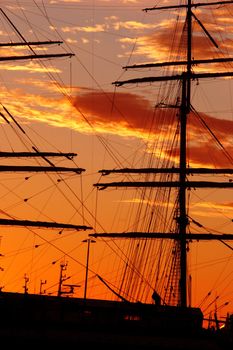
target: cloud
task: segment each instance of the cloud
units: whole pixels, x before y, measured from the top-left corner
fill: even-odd
[[[154,30],[145,35],[145,33],[138,37],[135,49],[135,55],[144,57],[151,61],[155,61],[182,60],[186,59],[186,54],[185,45],[187,38],[187,32],[184,27],[183,22],[184,11],[182,16],[179,12],[179,17],[183,21],[177,21],[178,13],[175,19],[164,20],[162,17],[158,22],[154,24]],[[216,56],[216,50],[222,49],[222,51],[229,52],[233,45],[232,36],[233,22],[229,12],[219,9],[213,8],[210,16],[206,11],[194,10],[195,15],[205,28],[208,36],[198,22],[193,18],[192,54],[193,59],[207,59]],[[216,67],[223,69],[222,64],[215,64],[209,65],[208,70],[216,70]],[[201,66],[196,66],[194,70],[202,70],[207,67]],[[136,29],[140,28],[139,23]],[[216,57],[220,57],[218,52]]]
[[[100,32],[104,32],[106,30],[106,26],[103,24],[97,24],[94,26],[77,26],[67,27],[67,26],[62,28],[61,30],[65,33],[72,33],[74,34],[78,32],[95,33]]]
[[[106,93],[95,90],[84,90],[79,93],[74,100],[73,104],[77,110],[82,112],[96,131],[121,135],[121,136],[147,138],[150,133],[155,140],[157,136],[162,134],[164,139],[168,138],[168,127],[171,123],[173,130],[173,137],[178,124],[177,109],[173,109],[174,113],[168,108],[154,108],[146,98],[132,93]],[[227,154],[232,150],[233,121],[224,119],[218,119],[209,115],[191,112],[188,118],[188,131],[190,136],[188,146],[188,155],[192,164],[198,166],[225,166],[229,165],[229,158]],[[168,147],[167,156],[172,154]],[[174,152],[174,157],[177,157],[178,150]],[[225,152],[226,157],[223,156],[222,151]]]
[[[96,132],[114,134],[126,137],[132,137],[144,139],[148,138],[151,129],[154,128],[153,133],[159,133],[164,125],[156,121],[155,112],[149,100],[139,95],[130,93],[120,93],[106,92],[95,90],[91,90],[85,89],[78,94],[73,101],[73,104],[79,113],[79,115],[85,115],[85,117]],[[165,124],[167,125],[171,120],[171,116],[167,112]]]
[[[116,30],[124,29],[133,30],[142,30],[155,28],[154,24],[148,24],[137,21],[123,21],[125,22],[119,21],[115,21],[113,24],[113,28]]]
[[[178,149],[174,148],[172,153],[168,141],[173,139],[176,135],[179,119],[176,117],[179,110],[175,109],[154,107],[148,99],[138,94],[127,92],[105,92],[98,90],[76,88],[76,96],[72,101],[74,111],[72,111],[72,106],[65,90],[64,95],[55,97],[57,87],[52,84],[46,86],[40,81],[26,79],[25,84],[30,84],[40,88],[43,95],[34,95],[33,93],[25,95],[23,91],[19,89],[11,90],[11,95],[13,103],[9,106],[7,102],[9,98],[5,102],[5,92],[2,90],[2,103],[9,107],[10,112],[17,117],[20,117],[22,122],[33,121],[42,122],[52,126],[70,128],[84,134],[90,134],[115,135],[122,137],[140,139],[151,144],[148,145],[148,153],[153,147],[153,142],[166,142],[168,146],[163,149],[164,158],[173,157],[174,162],[178,160]],[[225,119],[219,119],[206,114],[192,112],[188,117],[188,147],[187,154],[190,166],[225,167],[229,167],[230,154],[233,150],[232,142],[233,128],[233,121]],[[47,94],[44,93],[46,87]],[[155,153],[159,145],[153,152]]]
[[[61,70],[53,66],[49,67],[42,66],[42,65],[37,63],[29,62],[28,64],[20,65],[15,64],[17,63],[11,64],[0,65],[0,70],[5,71],[16,71],[21,72],[26,71],[30,73],[60,73],[61,71]]]

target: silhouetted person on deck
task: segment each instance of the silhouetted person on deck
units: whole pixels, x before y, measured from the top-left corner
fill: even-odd
[[[156,306],[157,305],[161,305],[161,298],[159,294],[155,291],[154,291],[152,295],[152,298]]]

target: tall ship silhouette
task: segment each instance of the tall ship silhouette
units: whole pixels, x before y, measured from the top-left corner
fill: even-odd
[[[125,164],[115,161],[119,166],[99,170],[99,180],[93,186],[99,201],[114,198],[114,192],[121,192],[120,205],[111,227],[119,228],[107,233],[97,221],[92,225],[86,224],[60,223],[56,221],[20,219],[11,216],[3,209],[0,224],[4,227],[22,227],[80,231],[85,233],[86,263],[82,266],[85,276],[83,286],[83,296],[75,296],[73,291],[81,285],[69,283],[65,272],[68,267],[66,261],[61,262],[56,296],[41,292],[45,281],[41,281],[40,293],[31,293],[28,289],[26,275],[22,293],[1,290],[0,298],[1,324],[0,332],[2,339],[15,344],[40,346],[46,342],[50,345],[98,345],[104,347],[123,345],[136,348],[183,349],[225,349],[232,346],[233,331],[232,327],[233,317],[229,308],[224,319],[219,317],[219,309],[231,306],[227,301],[219,304],[219,296],[207,294],[199,306],[193,306],[193,277],[189,270],[193,247],[201,246],[204,251],[214,250],[213,242],[221,244],[224,249],[231,251],[233,236],[230,228],[225,232],[218,221],[218,229],[211,229],[211,224],[219,220],[211,212],[211,196],[205,191],[211,191],[213,201],[218,198],[230,201],[230,193],[233,185],[232,176],[231,136],[225,141],[224,128],[218,131],[217,127],[226,124],[226,119],[211,118],[207,112],[198,112],[195,107],[197,90],[217,79],[228,83],[233,75],[232,65],[233,59],[198,16],[201,10],[233,8],[233,1],[216,1],[196,2],[189,0],[179,3],[142,9],[147,13],[158,13],[165,17],[169,10],[176,14],[173,31],[167,37],[171,45],[167,61],[134,64],[123,67],[128,74],[140,73],[140,77],[112,82],[120,97],[121,88],[146,86],[152,90],[153,108],[148,108],[148,115],[141,115],[140,125],[144,127],[143,147],[132,149],[132,156]],[[56,173],[58,183],[64,181],[63,174],[82,174],[85,169],[75,166],[60,166],[53,160],[62,158],[69,163],[78,154],[70,152],[43,152],[30,140],[30,150],[17,152],[0,152],[1,159],[13,160],[13,164],[1,165],[0,172],[27,173]],[[2,61],[27,59],[34,60],[69,56],[73,53],[57,54],[40,54],[33,48],[42,45],[63,44],[55,41],[37,42],[27,42],[21,34],[21,41],[13,45],[26,46],[31,51],[30,55],[15,57],[4,57]],[[103,255],[103,269],[97,273],[90,264],[89,254],[101,247],[112,250],[111,258],[116,267],[113,275],[108,270],[107,254]],[[4,123],[15,126],[18,133],[26,137],[24,130],[7,106],[2,104],[1,116]],[[107,298],[92,297],[95,284],[90,281],[94,275],[102,289],[106,290]],[[15,159],[35,159],[37,165],[15,165]],[[196,50],[198,40],[203,42],[203,52]],[[3,16],[12,25],[10,18],[1,10]],[[208,199],[209,203],[200,202],[202,197]],[[213,312],[208,311],[212,304]],[[101,271],[106,271],[106,275],[102,275]]]

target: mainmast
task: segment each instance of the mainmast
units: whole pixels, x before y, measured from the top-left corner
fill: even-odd
[[[188,223],[186,209],[186,189],[185,185],[186,179],[187,159],[186,154],[186,140],[187,118],[190,111],[191,80],[191,70],[192,66],[191,62],[192,52],[192,25],[191,4],[191,0],[188,0],[187,15],[187,59],[186,72],[183,73],[182,86],[182,96],[180,112],[180,171],[179,178],[180,182],[179,193],[179,213],[177,218],[178,222],[178,233],[180,237],[180,300],[181,306],[187,306],[187,275],[186,232],[186,228]]]
[[[186,56],[186,60],[182,61],[154,63],[129,66],[124,67],[125,69],[136,68],[183,66],[183,72],[168,76],[147,77],[138,79],[132,79],[125,81],[117,81],[113,83],[117,86],[121,86],[127,84],[135,84],[147,82],[157,82],[177,80],[181,82],[182,89],[181,93],[180,114],[180,143],[179,168],[163,169],[130,169],[108,170],[104,169],[99,171],[104,175],[116,172],[121,173],[178,173],[178,181],[167,181],[161,182],[157,181],[145,182],[126,182],[98,183],[93,185],[102,189],[109,187],[168,187],[178,188],[178,210],[176,218],[178,231],[176,235],[170,233],[156,232],[145,233],[139,232],[130,232],[121,234],[117,233],[107,234],[91,234],[92,237],[109,237],[148,238],[173,239],[179,241],[180,257],[179,305],[183,307],[187,307],[187,244],[188,239],[199,240],[208,240],[212,239],[221,240],[225,238],[227,240],[233,240],[233,235],[193,234],[187,232],[187,227],[189,223],[187,212],[186,193],[188,188],[206,188],[210,187],[219,188],[233,188],[233,183],[187,181],[187,176],[192,173],[197,174],[231,174],[233,169],[221,169],[193,168],[187,167],[187,157],[186,153],[187,145],[186,134],[187,126],[187,122],[191,109],[191,104],[190,100],[191,92],[191,84],[192,80],[203,78],[218,77],[226,77],[233,76],[233,72],[205,72],[195,73],[191,67],[200,63],[212,64],[216,62],[232,62],[233,58],[203,59],[198,60],[192,58],[192,20],[194,18],[214,45],[218,48],[217,44],[200,21],[192,11],[192,8],[204,6],[217,5],[233,3],[233,1],[221,1],[195,4],[190,0],[184,5],[178,5],[148,8],[143,11],[186,8],[186,23],[187,38],[186,47],[187,51]]]

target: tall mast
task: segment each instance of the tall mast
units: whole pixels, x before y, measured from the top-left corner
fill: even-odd
[[[179,176],[180,180],[179,199],[179,205],[178,230],[180,237],[180,302],[181,306],[187,306],[187,265],[186,242],[186,232],[188,221],[187,222],[186,203],[186,186],[185,188],[187,163],[186,154],[186,139],[187,117],[190,111],[191,80],[191,75],[192,31],[191,0],[188,0],[187,13],[186,22],[187,20],[187,65],[186,72],[183,73],[182,88],[182,96],[180,112],[180,172]]]
[[[207,236],[204,234],[187,234],[187,226],[189,223],[187,213],[186,196],[187,188],[206,188],[210,187],[217,188],[233,188],[233,183],[191,181],[187,181],[187,175],[193,173],[198,174],[232,173],[232,169],[187,168],[186,142],[187,119],[191,109],[191,80],[200,78],[221,77],[233,76],[233,72],[212,72],[197,73],[193,72],[192,66],[196,64],[203,63],[209,64],[217,62],[232,62],[233,58],[224,58],[214,59],[196,60],[192,58],[192,18],[194,17],[205,33],[217,48],[217,45],[204,26],[198,19],[192,11],[192,8],[204,6],[217,5],[233,3],[233,1],[220,1],[205,3],[198,3],[194,4],[191,0],[187,0],[186,5],[178,5],[147,8],[143,11],[186,8],[186,31],[187,35],[186,50],[186,61],[165,62],[150,64],[143,64],[123,67],[126,69],[133,68],[140,68],[172,66],[183,66],[184,71],[175,75],[138,78],[125,81],[117,81],[113,83],[117,86],[121,86],[127,84],[135,84],[147,82],[158,82],[175,80],[180,81],[182,86],[180,110],[180,143],[179,168],[163,169],[140,169],[100,170],[104,176],[114,172],[131,173],[178,173],[179,181],[168,181],[162,182],[158,181],[144,182],[126,182],[98,183],[93,185],[102,189],[109,187],[169,187],[178,188],[179,193],[178,197],[177,228],[177,235],[161,232],[148,233],[130,232],[121,234],[117,233],[107,234],[90,234],[89,236],[96,237],[100,236],[137,238],[164,238],[177,240],[179,245],[180,261],[179,302],[180,306],[187,307],[187,239],[208,240],[213,239],[222,240],[222,236],[211,234]],[[226,240],[233,240],[233,235],[224,235]]]

